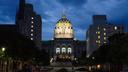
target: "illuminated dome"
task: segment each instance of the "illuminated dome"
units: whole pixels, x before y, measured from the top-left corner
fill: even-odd
[[[71,23],[66,17],[66,16],[63,15],[61,19],[57,22],[54,33],[54,37],[57,38],[73,38],[74,35],[73,30]]]

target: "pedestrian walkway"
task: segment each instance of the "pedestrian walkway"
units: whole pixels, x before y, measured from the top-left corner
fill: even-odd
[[[70,62],[55,62],[51,63],[51,66],[72,66],[72,63]]]

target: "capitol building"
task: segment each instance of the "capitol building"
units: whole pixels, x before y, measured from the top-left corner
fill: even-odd
[[[74,36],[74,32],[75,32],[72,25],[71,21],[69,20],[68,19],[65,15],[62,15],[61,19],[59,19],[56,23],[56,25],[54,31],[54,35],[53,39],[54,38],[53,40],[45,41],[42,42],[42,48],[46,50],[46,51],[50,53],[50,56],[51,60],[56,61],[61,61],[63,62],[72,61],[76,59],[81,56],[81,55],[86,49],[86,41],[80,41],[73,38],[75,38]]]

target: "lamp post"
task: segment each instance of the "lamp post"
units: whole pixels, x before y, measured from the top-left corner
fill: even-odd
[[[5,52],[6,48],[4,47],[2,47],[2,52]]]
[[[1,47],[0,50],[0,58],[4,58],[3,57],[5,54],[6,48],[5,47]]]
[[[3,72],[7,72],[6,71],[5,67],[6,68],[4,65],[5,63],[3,59],[4,59],[6,48],[5,47],[1,47],[0,50],[0,58],[1,58],[0,62]]]

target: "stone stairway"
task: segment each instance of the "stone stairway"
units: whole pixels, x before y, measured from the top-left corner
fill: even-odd
[[[72,66],[72,63],[70,62],[54,62],[50,64],[52,65],[50,66],[65,66],[63,67],[68,66]]]

